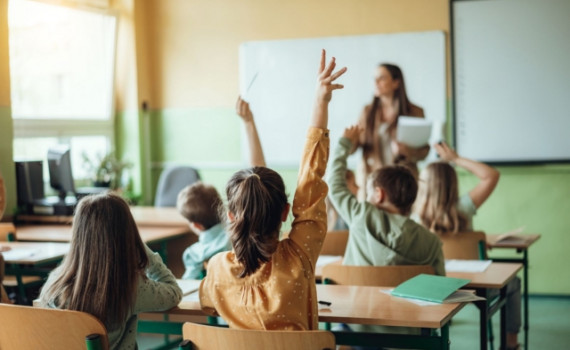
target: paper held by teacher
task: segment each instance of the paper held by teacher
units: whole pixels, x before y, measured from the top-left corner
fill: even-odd
[[[398,118],[397,137],[398,142],[405,144],[412,147],[420,147],[428,144],[431,134],[432,122],[423,118],[405,116],[401,116]]]

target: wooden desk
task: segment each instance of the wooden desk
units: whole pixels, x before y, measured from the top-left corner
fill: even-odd
[[[178,212],[176,208],[166,207],[134,206],[130,208],[135,221],[139,227],[146,226],[184,226],[188,227],[188,221]]]
[[[492,249],[498,248],[499,249],[515,249],[518,254],[522,254],[522,257],[514,258],[492,258],[493,261],[504,262],[517,262],[523,264],[523,292],[524,314],[524,339],[525,349],[528,349],[529,314],[528,299],[528,268],[529,264],[528,255],[528,248],[538,240],[542,236],[539,234],[521,234],[513,235],[514,239],[510,239],[503,241],[497,241],[502,235],[497,234],[491,235],[490,233],[487,237],[487,246]],[[521,238],[519,240],[515,238]]]
[[[172,207],[133,206],[131,206],[131,212],[138,226],[188,226],[186,219],[179,214],[176,208]],[[72,216],[31,215],[18,215],[17,219],[19,223],[40,223],[63,224],[71,224],[72,220]]]
[[[17,227],[17,241],[50,242],[70,242],[72,235],[72,230],[70,225],[64,225],[59,224],[55,225],[26,225]],[[187,225],[182,226],[168,226],[164,227],[148,226],[139,226],[139,232],[143,241],[148,244],[159,244],[160,248],[159,252],[166,264],[167,260],[167,249],[166,245],[168,241],[187,235],[190,231]]]
[[[506,349],[506,295],[507,285],[516,275],[522,268],[522,264],[518,263],[497,263],[493,262],[484,272],[469,273],[465,272],[450,272],[446,275],[450,277],[469,279],[471,282],[464,286],[468,289],[475,289],[477,295],[487,298],[489,289],[499,289],[500,295],[497,301],[493,303],[488,300],[473,303],[480,309],[480,348],[486,350],[488,345],[487,339],[488,335],[487,325],[490,318],[499,310],[501,310],[500,317],[500,327],[501,331],[500,340],[502,349]]]
[[[386,287],[372,287],[337,285],[324,285],[316,284],[318,299],[333,302],[330,306],[319,305],[319,321],[391,326],[417,327],[423,330],[421,335],[349,332],[334,331],[337,344],[378,346],[402,348],[449,349],[449,336],[448,321],[463,307],[465,303],[445,304],[429,306],[419,306],[409,301],[386,294],[380,291]],[[204,315],[200,307],[198,299],[197,291],[184,297],[180,304],[166,313],[170,315],[178,315],[195,316]],[[139,332],[149,332],[153,330],[153,325],[143,323],[139,320]],[[432,329],[441,329],[441,336],[429,334]]]
[[[13,275],[16,279],[18,292],[23,299],[26,295],[25,290],[25,285],[23,279],[24,276],[38,276],[46,278],[52,268],[46,268],[46,265],[53,265],[62,260],[69,250],[69,243],[52,243],[40,242],[36,243],[24,242],[2,242],[0,246],[8,246],[11,250],[3,253],[6,264],[6,275]],[[43,283],[43,280],[39,279],[37,283]]]

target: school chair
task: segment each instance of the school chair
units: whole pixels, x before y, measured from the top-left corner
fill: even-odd
[[[438,234],[438,236],[443,243],[442,248],[445,259],[482,260],[487,259],[486,242],[486,236],[484,232],[476,231],[468,231],[464,232]],[[490,349],[493,350],[494,346],[493,342],[494,338],[492,325],[492,321],[488,320],[488,330]]]
[[[471,232],[463,232],[439,234],[438,235],[443,244],[442,248],[445,260],[454,259],[479,260],[487,258],[486,247],[486,236],[484,232],[475,231]]]
[[[8,275],[4,277],[4,280],[2,281],[2,285],[8,288],[18,288],[18,294],[22,301],[26,300],[26,288],[36,286],[43,284],[43,279],[39,276],[34,275],[30,276],[23,275],[19,276]],[[11,223],[0,223],[0,241],[11,242],[17,241],[17,237],[16,230],[15,226]]]
[[[0,303],[11,303],[11,302],[2,284],[4,277],[4,261],[3,256],[0,252]]]
[[[391,287],[396,286],[405,281],[420,274],[434,274],[433,267],[428,265],[401,265],[379,266],[353,266],[333,264],[324,265],[322,272],[324,284],[334,284],[364,286],[378,286]]]
[[[0,330],[0,349],[5,350],[36,349],[77,349],[100,350],[108,349],[108,343],[107,332],[104,326],[98,319],[91,315],[83,312],[65,310],[38,308],[27,306],[0,304],[0,312],[3,321]]]
[[[178,194],[183,188],[200,180],[200,176],[198,172],[195,168],[188,166],[170,166],[163,170],[159,178],[155,197],[154,206],[157,207],[175,207]]]
[[[218,350],[224,350],[229,349],[238,350],[261,349],[271,349],[278,350],[293,349],[300,350],[335,349],[336,344],[334,335],[330,332],[326,331],[284,331],[250,330],[233,329],[222,327],[210,326],[187,322],[183,326],[183,337],[186,341],[178,349]]]
[[[345,252],[349,234],[349,230],[336,230],[334,231],[329,231],[325,237],[320,254],[320,255],[343,256]]]

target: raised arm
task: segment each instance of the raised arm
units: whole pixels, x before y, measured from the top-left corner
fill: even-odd
[[[336,65],[334,56],[326,67],[326,54],[325,50],[322,50],[318,75],[316,99],[314,106],[314,110],[311,125],[318,128],[327,129],[328,125],[328,105],[332,97],[332,91],[343,88],[343,85],[339,84],[332,84],[336,79],[346,72],[347,68],[345,66],[333,74],[332,73]]]
[[[236,113],[240,116],[244,123],[248,140],[250,156],[250,164],[253,168],[253,166],[259,166],[266,167],[266,164],[260,140],[252,113],[249,107],[249,103],[243,100],[240,95],[236,103]]]
[[[329,188],[323,179],[327,164],[329,153],[328,106],[331,99],[333,90],[340,89],[342,85],[332,83],[346,71],[346,67],[333,74],[335,65],[334,58],[325,67],[325,50],[321,54],[315,104],[310,128],[309,128],[299,171],[297,186],[292,207],[294,219],[289,237],[306,255],[314,266],[327,231],[327,220],[325,200]]]
[[[453,162],[457,165],[467,170],[479,178],[479,183],[474,188],[470,190],[469,194],[476,208],[479,208],[487,199],[491,194],[499,181],[500,174],[497,170],[483,163],[466,158],[460,156],[444,142],[439,143],[434,145],[434,147],[442,159],[448,161]]]

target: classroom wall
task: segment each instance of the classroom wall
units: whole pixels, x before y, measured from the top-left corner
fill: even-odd
[[[238,90],[238,48],[240,43],[246,41],[431,30],[449,31],[449,5],[447,0],[398,0],[336,0],[332,1],[300,0],[283,2],[263,0],[232,1],[228,0],[199,1],[191,0],[149,0],[136,5],[145,6],[149,84],[149,99],[151,110],[153,183],[164,165],[172,163],[199,165],[203,179],[222,190],[230,174],[241,166],[240,122],[232,111]],[[531,276],[530,287],[532,293],[570,295],[570,280],[559,276],[565,271],[558,267],[570,264],[570,257],[562,251],[570,245],[565,225],[570,203],[566,197],[570,192],[570,167],[563,165],[551,166],[499,167],[502,177],[496,191],[474,219],[476,228],[491,232],[501,232],[525,226],[525,231],[542,233],[543,237],[530,250]],[[291,197],[294,189],[296,169],[277,169],[283,173]],[[472,175],[460,172],[461,187],[465,192],[476,182]]]
[[[10,84],[8,40],[7,0],[0,0],[0,171],[5,181],[7,202],[5,215],[12,215],[12,210],[16,205],[16,197],[15,178],[15,168],[12,160],[13,150],[12,142],[13,138],[13,127],[10,104]]]

